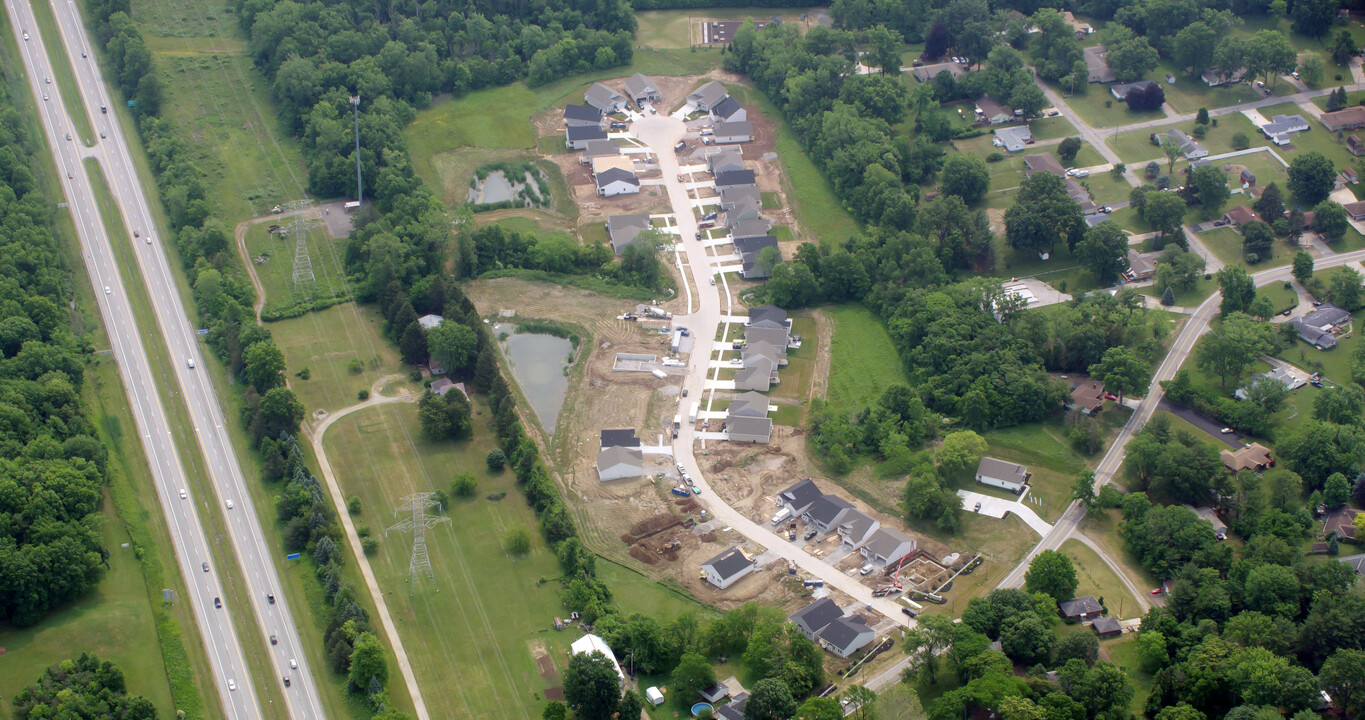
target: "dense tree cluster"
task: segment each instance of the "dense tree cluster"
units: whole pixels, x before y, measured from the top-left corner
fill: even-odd
[[[101,580],[106,567],[98,514],[108,455],[83,407],[82,391],[89,341],[72,330],[83,325],[68,307],[76,280],[64,262],[69,255],[53,232],[54,205],[43,193],[33,171],[43,150],[11,102],[8,90],[0,87],[0,259],[0,418],[0,589],[0,624],[28,627],[50,611],[84,595]]]
[[[1127,448],[1126,467],[1141,489],[1156,497],[1179,503],[1202,504],[1208,496],[1209,491],[1220,484],[1227,473],[1216,448],[1191,432],[1171,427],[1169,416],[1163,415],[1154,418],[1134,438]]]
[[[560,234],[541,236],[507,230],[495,223],[478,228],[467,228],[461,232],[458,241],[460,256],[457,269],[461,277],[472,278],[517,269],[537,271],[555,276],[583,275],[593,277],[616,286],[640,290],[652,297],[669,282],[667,273],[658,255],[661,239],[658,233],[645,233],[623,251],[619,264],[612,249],[601,243],[581,244],[570,236]]]
[[[77,659],[64,661],[47,669],[39,680],[20,691],[12,701],[17,720],[39,720],[49,718],[61,718],[65,720],[103,720],[109,718],[124,720],[156,720],[158,715],[152,703],[141,696],[128,695],[124,675],[118,667],[93,655],[82,653]]]

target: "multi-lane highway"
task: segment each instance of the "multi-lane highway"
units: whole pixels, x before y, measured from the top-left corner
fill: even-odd
[[[78,229],[87,266],[154,473],[162,506],[176,541],[176,550],[228,718],[260,718],[263,712],[250,676],[260,673],[273,674],[288,705],[287,715],[300,719],[324,717],[316,686],[310,673],[271,556],[280,552],[265,540],[225,426],[226,422],[193,328],[182,303],[145,194],[135,170],[111,96],[103,80],[77,6],[69,0],[52,2],[66,56],[75,73],[76,88],[57,87],[31,8],[20,0],[5,0],[56,165],[65,178],[67,199]],[[133,246],[132,253],[148,290],[158,329],[171,359],[176,389],[185,401],[213,492],[211,498],[191,495],[155,382],[108,237],[104,233],[90,181],[84,172],[82,158],[95,157],[104,172]],[[215,607],[222,592],[198,515],[200,509],[225,514],[229,538],[251,599],[250,608]],[[250,611],[265,637],[241,639],[267,646],[273,667],[247,668],[231,616]],[[82,147],[61,99],[61,92],[79,93],[99,138],[93,148]]]

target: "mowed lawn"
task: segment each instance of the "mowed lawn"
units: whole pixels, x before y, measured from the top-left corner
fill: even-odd
[[[109,569],[94,590],[75,602],[47,616],[37,625],[22,629],[0,628],[0,646],[6,650],[0,657],[0,707],[12,712],[10,704],[16,693],[39,678],[45,668],[85,652],[96,654],[114,663],[123,671],[130,692],[150,699],[164,718],[171,715],[171,696],[147,587],[133,549],[125,546],[129,536],[113,509],[112,499],[106,491],[100,517],[103,524],[103,543],[109,550]]]
[[[1141,608],[1114,571],[1109,568],[1095,551],[1077,539],[1072,538],[1065,541],[1059,550],[1071,559],[1076,569],[1078,584],[1075,595],[1079,597],[1090,595],[1102,600],[1110,616],[1122,619],[1141,616]]]
[[[831,343],[830,373],[827,399],[837,411],[852,415],[877,400],[889,385],[908,381],[896,349],[882,322],[870,311],[860,306],[844,305],[824,308],[822,312],[830,319],[834,327]]]
[[[265,223],[251,226],[246,235],[246,244],[249,256],[264,290],[266,304],[264,310],[268,314],[272,308],[287,308],[299,305],[309,305],[317,300],[349,297],[348,282],[342,269],[346,238],[332,238],[325,228],[315,228],[304,233],[309,262],[313,277],[312,282],[303,277],[296,284],[294,276],[297,236],[292,232],[294,224],[286,220],[283,226],[291,232],[270,234]]]
[[[363,511],[355,521],[381,539],[379,548],[370,561],[433,717],[533,720],[542,714],[544,689],[560,683],[540,679],[531,643],[542,643],[562,670],[564,653],[577,632],[549,633],[554,615],[564,615],[556,582],[541,582],[560,575],[556,559],[537,531],[536,517],[517,488],[511,470],[491,476],[482,459],[495,446],[485,406],[475,404],[484,414],[475,417],[476,435],[469,441],[432,443],[421,437],[415,404],[399,403],[363,410],[338,421],[326,435],[326,450],[345,493],[361,497]],[[410,586],[407,581],[412,534],[383,529],[409,516],[395,514],[395,509],[409,493],[449,489],[455,473],[470,470],[480,479],[476,498],[452,501],[446,515],[452,521],[433,527],[425,535],[435,579],[419,577]],[[532,535],[532,553],[514,559],[500,546],[505,532],[523,528]]]
[[[333,411],[358,403],[360,390],[369,390],[376,381],[385,376],[400,375],[393,382],[406,382],[406,369],[402,364],[395,348],[381,334],[382,320],[371,306],[359,306],[351,301],[321,311],[308,313],[301,317],[266,324],[285,357],[290,386],[297,394],[309,413],[319,409]],[[353,372],[351,362],[358,360],[361,365],[360,373]],[[296,374],[308,368],[309,379],[304,380]]]

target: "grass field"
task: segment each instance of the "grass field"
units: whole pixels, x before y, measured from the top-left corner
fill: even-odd
[[[1071,558],[1075,566],[1079,583],[1076,592],[1076,596],[1092,595],[1101,600],[1112,616],[1123,619],[1138,616],[1141,610],[1133,596],[1124,586],[1120,578],[1103,561],[1096,552],[1075,538],[1066,540],[1060,548],[1061,552]]]
[[[403,403],[368,409],[339,420],[327,434],[326,447],[346,494],[360,496],[364,510],[356,521],[378,535],[395,520],[394,507],[409,493],[448,488],[454,473],[468,470],[480,479],[476,498],[453,501],[446,515],[453,520],[426,533],[435,579],[420,578],[407,586],[410,536],[395,532],[385,534],[371,562],[420,683],[429,690],[424,697],[434,717],[538,719],[545,689],[560,684],[557,679],[538,676],[535,652],[545,652],[562,672],[564,652],[576,633],[548,633],[553,616],[565,614],[553,579],[560,574],[555,556],[540,537],[533,511],[525,503],[510,471],[490,475],[482,459],[495,446],[486,408],[476,401],[475,436],[469,441],[432,443],[420,438],[415,405]],[[612,568],[606,574],[623,608],[667,617],[699,608],[681,595],[621,568]],[[502,536],[511,529],[526,529],[532,536],[532,551],[524,558],[512,558],[501,549]]]
[[[277,344],[285,356],[291,386],[309,412],[316,410],[335,411],[356,403],[360,390],[369,390],[376,381],[385,376],[398,374],[406,379],[406,373],[395,348],[380,335],[382,322],[371,306],[361,306],[348,302],[300,317],[269,324]],[[309,370],[309,380],[303,380],[295,374],[304,368]],[[352,360],[359,360],[362,368],[359,373],[352,372]]]
[[[1106,87],[1090,86],[1084,95],[1065,95],[1064,88],[1053,85],[1053,89],[1064,96],[1067,104],[1089,124],[1093,127],[1100,128],[1117,126],[1163,118],[1162,111],[1130,112],[1125,103],[1114,98]]]
[[[807,396],[809,396],[818,348],[818,335],[814,319],[807,312],[792,313],[792,333],[801,335],[803,344],[800,348],[788,351],[788,363],[779,373],[781,382],[772,388],[769,395],[779,407],[777,424],[800,426],[804,423]]]
[[[314,280],[295,283],[293,275],[297,239],[291,222],[283,225],[292,232],[271,235],[264,224],[253,225],[246,233],[247,250],[263,288],[266,302],[264,312],[268,314],[271,309],[291,308],[297,305],[309,306],[312,302],[350,296],[347,280],[342,269],[346,239],[333,239],[325,228],[319,227],[305,232],[307,247]]]
[[[232,223],[264,214],[277,204],[306,197],[307,175],[300,150],[279,125],[266,90],[266,84],[245,54],[227,53],[210,55],[184,51],[198,46],[197,38],[160,40],[165,49],[154,54],[154,61],[167,81],[163,111],[182,137],[195,138],[210,164],[204,167],[218,214]]]
[[[1029,122],[1030,131],[1035,140],[1044,140],[1077,135],[1073,124],[1063,116],[1036,119]]]
[[[763,94],[745,87],[727,85],[733,95],[743,103],[757,106],[759,112],[776,121],[775,150],[780,158],[785,171],[784,186],[788,200],[793,206],[793,212],[803,232],[801,239],[819,244],[829,242],[842,243],[859,231],[859,225],[845,209],[834,194],[832,186],[806,153],[793,131],[774,105]]]
[[[833,324],[828,400],[836,411],[847,414],[855,413],[876,400],[890,384],[908,382],[897,352],[884,326],[879,319],[868,310],[860,306],[845,305],[821,309]]]

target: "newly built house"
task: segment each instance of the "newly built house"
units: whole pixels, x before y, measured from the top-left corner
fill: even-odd
[[[841,545],[855,551],[862,547],[880,527],[879,521],[855,509],[848,512],[840,522],[836,530],[841,539]]]
[[[602,111],[598,108],[582,105],[570,104],[565,107],[563,115],[567,127],[583,126],[594,127],[600,126],[603,115]]]
[[[602,83],[595,83],[585,92],[585,101],[587,105],[594,107],[605,113],[616,112],[622,109],[626,103],[626,97]]]
[[[1028,483],[1030,476],[1025,466],[989,457],[983,457],[980,461],[975,476],[976,481],[989,486],[998,487],[1016,493],[1021,493]]]
[[[771,263],[764,262],[761,256],[764,250],[768,248],[778,249],[778,243],[777,238],[771,234],[766,236],[734,239],[734,246],[736,251],[741,257],[741,276],[747,280],[757,280],[769,277],[773,266],[782,260],[779,253]]]
[[[753,571],[754,563],[737,547],[732,547],[701,564],[704,579],[719,589],[726,589]]]
[[[598,125],[568,125],[566,129],[566,147],[571,150],[578,150],[585,149],[588,143],[594,141],[606,141],[608,137],[607,132]]]
[[[619,255],[638,238],[640,234],[653,227],[647,213],[615,215],[608,217],[606,224],[609,242],[615,254]]]
[[[767,417],[768,409],[768,398],[756,392],[744,392],[737,397],[728,408],[725,424],[728,439],[735,442],[766,443],[770,441],[772,421]]]
[[[903,533],[893,528],[881,527],[859,548],[860,554],[874,564],[882,567],[894,564],[915,551],[917,547],[916,541]]]
[[[727,90],[718,81],[710,81],[697,90],[687,96],[686,101],[699,111],[708,112],[714,107],[729,97]]]
[[[818,634],[817,638],[820,644],[824,649],[841,658],[848,658],[855,652],[865,647],[875,639],[875,634],[859,617],[841,618],[835,620],[828,625]]]
[[[714,123],[742,122],[747,120],[747,113],[738,100],[731,96],[718,103],[709,110],[711,119]]]
[[[619,168],[612,168],[595,175],[597,194],[602,197],[609,197],[626,194],[638,194],[640,190],[640,183],[634,172]]]
[[[811,479],[805,479],[794,484],[785,489],[778,494],[778,500],[782,507],[787,510],[792,517],[799,517],[817,500],[824,495]]]
[[[835,601],[826,597],[814,601],[791,615],[788,619],[809,639],[814,640],[819,633],[832,622],[843,616],[843,611]]]
[[[596,466],[600,482],[605,482],[613,480],[642,477],[643,473],[643,456],[640,447],[641,443],[633,429],[603,429],[600,436],[600,450],[596,457]]]
[[[662,101],[662,95],[660,91],[650,78],[640,73],[636,73],[625,80],[624,87],[628,98],[638,104],[648,101]]]
[[[740,121],[728,121],[717,123],[713,129],[712,141],[716,144],[732,144],[749,142],[753,139],[754,131],[752,122],[745,120]]]
[[[802,521],[821,533],[825,533],[837,527],[854,508],[849,502],[833,495],[822,495],[802,514]]]

